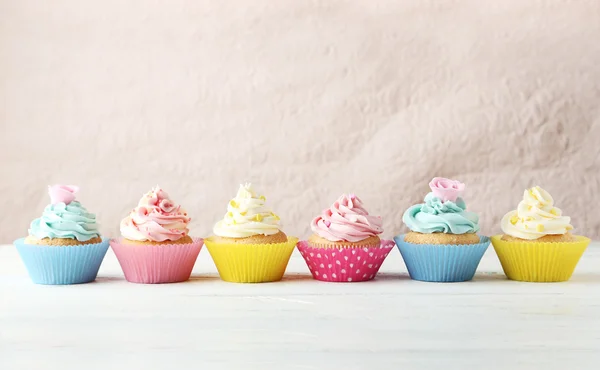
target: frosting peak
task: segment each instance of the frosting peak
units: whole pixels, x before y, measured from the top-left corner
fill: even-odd
[[[77,201],[75,201],[75,193],[80,189],[76,186],[53,185],[55,186],[49,186],[49,193],[51,200],[51,204],[45,207],[44,211],[41,217],[32,221],[29,230],[29,234],[39,239],[50,238],[60,238],[75,239],[79,241],[86,241],[100,236],[95,214],[90,213]]]
[[[187,216],[187,212],[178,205],[173,202],[165,191],[157,186],[144,195],[140,200],[137,207],[133,209],[129,215],[121,221],[120,228],[122,236],[130,240],[141,241],[151,241],[160,242],[168,240],[175,241],[187,235],[189,231],[187,227],[191,219]]]
[[[341,241],[356,242],[383,233],[381,217],[370,216],[362,205],[362,201],[355,194],[343,194],[331,207],[323,211],[322,214],[312,220],[311,227],[314,233],[330,241]]]
[[[266,200],[265,196],[258,196],[249,182],[240,186],[236,196],[229,202],[226,213],[223,219],[216,224],[213,229],[214,234],[221,237],[240,238],[248,237],[256,235],[273,235],[279,233],[281,228],[278,216],[265,206]]]
[[[554,201],[551,195],[539,186],[524,190],[523,198],[516,210],[510,211],[502,218],[501,227],[505,234],[515,237],[528,240],[534,240],[546,235],[561,235],[566,233],[574,227],[570,223],[570,217],[562,216],[562,211],[558,208],[554,206]]]
[[[480,219],[476,213],[466,211],[466,205],[463,199],[458,196],[464,189],[465,185],[458,181],[435,177],[430,183],[432,192],[428,193],[424,199],[425,203],[412,206],[403,214],[403,221],[412,231],[422,233],[435,233],[440,232],[454,234],[476,233],[479,229],[478,220]]]

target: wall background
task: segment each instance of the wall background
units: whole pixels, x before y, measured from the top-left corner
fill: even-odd
[[[429,179],[436,175],[457,178],[468,184],[465,198],[470,210],[480,213],[484,234],[498,233],[501,215],[517,206],[524,188],[538,184],[547,189],[580,233],[600,238],[600,197],[600,1],[312,1],[116,1],[0,1],[0,242],[6,243],[26,234],[29,222],[40,214],[47,202],[46,185],[59,182],[82,186],[78,199],[97,215],[106,236],[117,235],[119,220],[127,214],[142,194],[158,183],[193,215],[192,234],[204,236],[225,212],[227,202],[234,195],[240,182],[251,181],[258,185],[291,234],[308,236],[310,219],[344,192],[356,192],[372,213],[384,216],[385,237],[402,231],[401,212],[424,197]]]

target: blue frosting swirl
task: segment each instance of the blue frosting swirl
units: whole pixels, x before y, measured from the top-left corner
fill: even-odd
[[[437,232],[455,234],[476,233],[479,229],[478,220],[480,219],[476,213],[466,211],[466,205],[463,199],[459,197],[455,202],[450,201],[442,202],[440,198],[436,197],[433,193],[429,193],[424,199],[425,203],[412,206],[403,214],[403,221],[412,231],[422,233],[435,233]]]
[[[40,218],[33,220],[30,226],[29,234],[39,239],[48,238],[61,238],[76,239],[79,241],[87,241],[95,237],[100,237],[95,215],[88,212],[78,201],[74,201],[68,204],[60,203],[48,205]]]

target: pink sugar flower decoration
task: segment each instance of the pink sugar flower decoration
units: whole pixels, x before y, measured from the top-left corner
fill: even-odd
[[[448,179],[446,178],[436,177],[431,180],[429,185],[433,193],[436,197],[440,198],[442,202],[450,201],[455,202],[457,198],[461,195],[465,188],[465,184],[460,182],[460,181]]]
[[[169,199],[169,196],[165,191],[158,187],[158,185],[157,185],[154,190],[159,201],[161,201],[164,199]]]
[[[159,206],[161,210],[167,213],[168,213],[174,210],[175,208],[175,206],[171,200],[167,199],[163,199],[162,201],[161,199]]]
[[[79,190],[79,186],[69,185],[54,185],[48,187],[48,191],[51,199],[51,204],[55,204],[62,203],[69,204],[75,199],[75,195]]]

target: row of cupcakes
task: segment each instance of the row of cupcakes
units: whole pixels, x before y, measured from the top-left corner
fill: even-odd
[[[121,237],[110,239],[100,237],[95,215],[87,211],[75,198],[78,187],[59,185],[49,187],[51,202],[44,210],[42,216],[31,223],[28,236],[14,242],[33,282],[43,284],[71,284],[91,282],[95,279],[110,244],[128,281],[138,283],[170,283],[188,280],[204,242],[222,279],[231,282],[272,282],[282,278],[293,250],[297,247],[312,275],[317,280],[335,282],[355,282],[373,279],[387,256],[396,244],[412,279],[424,281],[454,282],[471,280],[491,240],[508,279],[527,281],[564,281],[569,279],[590,240],[582,236],[571,235],[571,222],[554,203],[551,195],[537,186],[526,191],[517,209],[506,214],[501,225],[504,234],[490,237],[479,235],[479,216],[468,211],[462,196],[465,185],[457,181],[435,177],[430,183],[431,192],[426,195],[423,203],[412,206],[403,214],[403,221],[411,232],[383,241],[379,236],[383,231],[381,218],[369,214],[355,194],[343,195],[311,222],[312,236],[302,241],[283,233],[279,217],[266,206],[266,198],[257,194],[249,184],[241,185],[235,197],[229,202],[225,216],[213,228],[213,235],[205,239],[190,236],[188,226],[191,219],[185,209],[175,203],[163,189],[156,187],[142,197],[138,204],[120,223]]]

